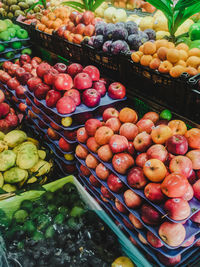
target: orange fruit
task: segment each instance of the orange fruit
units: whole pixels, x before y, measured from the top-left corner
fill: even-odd
[[[190,58],[190,56],[195,56],[200,57],[200,49],[196,48],[192,48],[194,49],[189,50],[188,54]]]
[[[55,14],[52,12],[51,11],[48,15],[49,20],[50,20],[54,21],[56,18]]]
[[[53,21],[49,20],[46,24],[47,28],[51,28],[52,26]]]
[[[172,63],[177,63],[175,62],[179,61],[180,57],[179,54],[179,50],[177,49],[171,48],[173,49],[169,49],[167,52],[167,60],[171,62]]]
[[[143,55],[140,60],[140,64],[144,66],[149,66],[150,63],[152,59],[153,59],[151,55]]]
[[[145,44],[144,42],[143,53],[146,55],[153,55],[156,51],[156,45],[154,43],[150,42],[146,42]]]
[[[138,54],[135,52],[131,54],[131,59],[134,61],[132,62],[139,63],[140,62],[140,58]]]
[[[149,66],[151,69],[158,69],[161,63],[160,59],[158,58],[153,58],[150,63]]]
[[[160,47],[157,51],[157,55],[159,59],[163,61],[166,60],[167,56],[168,48],[164,47]]]
[[[181,60],[178,61],[175,65],[175,66],[179,65],[184,67],[188,66],[187,65],[185,61],[181,59]]]
[[[36,29],[41,30],[39,31],[44,31],[46,27],[44,24],[40,23],[38,23],[36,27]]]
[[[176,48],[176,49],[181,50],[185,50],[187,53],[189,51],[189,47],[184,43],[181,43],[177,45]]]
[[[172,62],[170,62],[166,60],[167,61],[163,61],[160,65],[158,69],[160,71],[158,72],[165,73],[166,73],[166,74],[170,72],[170,71],[173,66],[171,63]]]
[[[174,78],[178,78],[184,71],[185,73],[186,67],[184,67],[180,65],[175,65],[177,66],[172,67],[170,71],[170,75]]]
[[[170,50],[170,48],[175,48],[175,47],[174,43],[170,42],[169,41],[167,46]]]
[[[190,56],[187,60],[186,62],[187,66],[193,67],[193,68],[197,69],[200,64],[200,58],[196,56]]]
[[[168,49],[168,41],[164,39],[160,40],[158,40],[155,42],[157,51],[160,47],[167,47]]]
[[[189,67],[186,68],[185,72],[187,72],[190,76],[194,76],[194,75],[198,74],[197,68],[196,70],[195,68],[189,66]]]
[[[140,45],[139,51],[143,52],[144,54],[143,47],[144,49],[144,45],[142,45],[141,47]]]
[[[179,52],[179,58],[182,60],[186,61],[188,57],[188,52],[182,49],[180,49]]]
[[[47,16],[42,16],[41,21],[42,24],[46,25],[46,24],[49,20]]]

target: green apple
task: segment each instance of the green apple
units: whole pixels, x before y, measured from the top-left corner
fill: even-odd
[[[13,19],[14,16],[12,12],[9,12],[7,15],[7,16],[9,19]]]
[[[27,31],[23,29],[19,29],[18,31],[17,29],[16,36],[20,39],[27,39],[28,37],[28,32]]]
[[[5,41],[10,41],[11,37],[10,38],[10,33],[7,31],[2,31],[4,32],[0,32],[0,40]]]
[[[32,50],[30,48],[26,48],[22,50],[21,53],[22,54],[26,54],[31,55],[32,54]]]
[[[11,7],[10,5],[10,10],[11,12],[15,12],[16,10],[20,10],[20,7],[17,5],[12,5]]]
[[[0,20],[0,32],[6,31],[7,29],[7,24],[2,20]]]
[[[14,50],[15,49],[20,49],[22,47],[22,43],[18,41],[14,42],[11,44],[11,46]]]
[[[3,52],[5,50],[5,46],[2,44],[0,44],[0,52]]]
[[[16,31],[22,28],[18,25],[14,24],[13,23],[13,28],[17,29],[16,30]]]
[[[16,36],[16,32],[15,28],[11,28],[13,27],[9,28],[6,30],[10,33],[10,37],[13,38]]]
[[[13,25],[12,21],[9,19],[5,19],[4,21],[7,25],[8,28],[12,27]]]
[[[160,118],[165,120],[169,120],[167,121],[171,120],[172,116],[171,111],[170,111],[167,109],[163,110],[160,114]]]
[[[11,59],[14,58],[15,54],[14,52],[7,52],[5,55],[6,60],[7,59]]]

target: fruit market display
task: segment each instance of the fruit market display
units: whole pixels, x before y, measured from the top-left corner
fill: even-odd
[[[172,119],[168,111],[163,111],[160,115],[155,112],[147,112],[142,118],[138,118],[137,112],[129,107],[126,107],[118,111],[114,108],[108,108],[103,113],[103,122],[96,119],[91,119],[87,120],[84,127],[80,128],[77,132],[77,137],[79,144],[76,148],[76,154],[77,158],[80,162],[80,172],[87,180],[99,193],[105,202],[111,202],[112,207],[128,220],[131,229],[135,229],[138,233],[140,242],[153,248],[158,252],[168,257],[176,256],[180,259],[175,263],[178,263],[181,259],[180,253],[184,251],[186,247],[196,246],[195,245],[199,238],[199,198],[200,142],[200,130],[196,128],[187,129],[186,125],[182,120]],[[164,263],[161,255],[159,260]],[[184,250],[178,250],[180,246]]]
[[[4,210],[0,209],[1,217],[1,230],[5,238],[7,250],[11,259],[13,258],[19,262],[24,266],[43,266],[47,264],[50,266],[88,266],[88,262],[92,266],[111,266],[111,264],[121,253],[120,247],[117,243],[117,239],[105,223],[101,221],[94,211],[88,210],[86,205],[82,200],[75,186],[71,183],[67,183],[60,189],[54,192],[47,191],[39,198],[33,201],[27,199],[23,200],[23,197],[18,209],[14,212],[11,218],[6,216]],[[120,262],[118,258],[115,263]]]
[[[141,8],[143,12],[153,13],[155,11],[155,7],[154,7],[149,3],[145,1],[139,0],[125,0],[121,1],[117,0],[114,0],[112,1],[114,6],[117,7],[121,8],[132,9],[130,10],[137,8],[135,9]]]

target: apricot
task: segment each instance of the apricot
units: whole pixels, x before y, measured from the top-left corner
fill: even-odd
[[[156,51],[156,45],[154,43],[150,42],[146,42],[144,45],[143,49],[143,53],[146,55],[153,55]]]
[[[52,28],[56,30],[57,29],[60,27],[60,23],[56,21],[53,21],[52,25],[51,26]]]
[[[183,60],[179,60],[175,65],[175,66],[179,65],[185,67],[187,66],[186,62]]]
[[[152,59],[153,59],[151,55],[143,55],[140,60],[140,64],[144,66],[149,66],[150,63]]]
[[[158,40],[155,42],[156,46],[157,51],[160,47],[168,47],[168,41],[163,39],[162,40]]]
[[[136,53],[138,52],[135,52],[131,54],[131,60],[132,58],[133,62],[138,63],[140,62],[140,58],[138,54]]]
[[[184,71],[185,73],[185,70],[186,68],[180,65],[175,65],[177,66],[172,67],[170,71],[170,75],[174,78],[178,78]]]
[[[119,114],[119,120],[123,123],[129,122],[134,123],[136,123],[138,119],[138,116],[135,110],[134,110],[130,108],[126,107],[122,109]]]
[[[144,45],[142,45],[141,47],[140,45],[139,51],[143,53],[143,51]]]
[[[168,49],[167,54],[167,60],[171,62],[172,63],[177,63],[175,62],[179,61],[180,57],[179,54],[179,50],[177,49],[171,48],[173,49]]]
[[[47,16],[42,16],[41,21],[42,24],[46,25],[46,24],[49,20]]]
[[[168,48],[164,47],[160,47],[157,51],[157,55],[159,59],[163,61],[166,60],[167,56]]]
[[[196,56],[190,56],[187,60],[186,62],[187,66],[193,67],[193,68],[197,69],[197,68],[200,64],[200,58]]]
[[[139,51],[137,51],[136,54],[141,58],[143,56],[143,52]]]
[[[186,68],[185,71],[186,72],[191,76],[193,76],[197,74],[198,74],[198,73],[197,69],[194,68],[190,66]]]
[[[54,21],[56,18],[55,14],[52,12],[51,12],[47,15],[48,17],[48,19]]]
[[[186,61],[188,57],[188,53],[184,50],[180,49],[182,50],[179,50],[179,58],[182,60]]]
[[[194,48],[188,51],[189,58],[191,56],[195,56],[200,57],[200,49],[196,48]]]
[[[174,48],[175,48],[175,47],[174,43],[170,42],[168,42],[168,47],[169,49]]]
[[[173,66],[170,62],[166,60],[167,61],[163,61],[160,65],[158,69],[159,71],[159,72],[163,73],[167,73],[166,74],[170,72],[170,71]]]
[[[181,43],[177,45],[176,48],[176,49],[181,50],[183,50],[187,52],[189,51],[189,49],[188,45],[185,44],[185,43]]]
[[[44,24],[40,23],[38,23],[36,27],[36,29],[41,30],[39,31],[44,31],[46,27]]]
[[[47,28],[51,28],[52,26],[53,21],[49,20],[48,22],[47,20],[46,26]]]
[[[151,69],[158,69],[161,63],[160,59],[158,58],[153,58],[150,63],[149,66]]]

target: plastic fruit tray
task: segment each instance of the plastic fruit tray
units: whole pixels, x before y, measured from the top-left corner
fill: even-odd
[[[8,41],[0,41],[0,44],[5,44],[14,42],[18,41],[19,42],[28,41],[31,39],[29,38],[24,39],[20,39],[16,37]]]
[[[173,247],[168,245],[164,242],[163,242],[158,233],[159,226],[152,226],[145,224],[141,218],[140,211],[136,209],[134,209],[128,208],[124,201],[123,194],[119,194],[115,193],[108,188],[107,182],[100,180],[97,176],[94,170],[90,169],[91,172],[99,182],[103,185],[111,192],[113,196],[119,200],[126,208],[129,212],[130,212],[142,223],[144,227],[150,231],[161,240],[165,247],[164,252],[162,253],[166,253],[165,255],[169,257],[173,257],[179,254],[180,254],[180,250],[183,251],[188,249],[190,247],[182,248],[179,246]],[[193,236],[196,235],[197,239],[200,239],[200,230],[198,226],[194,223],[189,220],[184,224],[184,225],[186,232],[186,237],[183,243]],[[87,167],[84,160],[82,160],[76,156],[77,160],[83,165]],[[156,249],[159,251],[163,251],[163,250],[162,246],[160,249]],[[167,221],[164,218],[162,222]],[[135,229],[138,231],[140,230]]]
[[[143,244],[139,239],[136,232],[127,228],[127,227],[122,220],[124,216],[124,213],[121,217],[117,211],[117,213],[113,210],[113,206],[112,201],[105,202],[101,200],[100,194],[101,194],[99,189],[91,185],[87,177],[82,178],[79,174],[79,178],[82,182],[87,188],[90,192],[93,195],[97,198],[99,203],[115,218],[126,231],[139,245],[142,249],[146,251],[155,261],[159,266],[163,267],[166,265],[164,265],[159,261],[157,256],[156,255],[154,250],[149,246]],[[180,266],[182,267],[187,266],[187,265],[191,259],[189,258],[196,253],[199,249],[198,247],[195,248],[191,248],[186,251],[181,253],[182,258],[180,262],[176,266],[175,264],[176,267]]]
[[[22,50],[26,48],[30,48],[32,46],[30,45],[27,45],[23,46],[21,48],[17,49],[10,48],[6,48],[4,51],[0,52],[1,58],[2,56],[2,55],[7,53],[10,52],[14,52],[18,53]]]
[[[19,52],[18,54],[14,54],[16,55],[12,58],[8,59],[2,56],[0,58],[0,64],[2,62],[9,61],[7,60],[11,61],[15,59],[18,59],[21,55]]]

